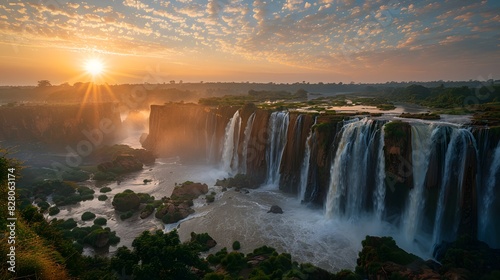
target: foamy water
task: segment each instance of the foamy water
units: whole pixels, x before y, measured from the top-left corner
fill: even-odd
[[[91,226],[93,221],[81,222],[81,215],[86,211],[91,211],[99,217],[104,217],[108,219],[107,227],[116,232],[121,239],[119,244],[109,248],[109,253],[114,253],[119,246],[131,247],[132,241],[145,230],[153,230],[162,229],[167,231],[177,228],[182,241],[189,240],[191,232],[208,233],[219,243],[208,253],[213,253],[224,247],[231,249],[232,242],[237,240],[242,244],[241,252],[248,253],[263,245],[274,247],[279,251],[290,253],[295,261],[312,263],[330,271],[337,271],[341,269],[354,269],[362,241],[366,235],[392,235],[402,248],[424,257],[413,245],[405,245],[405,239],[399,237],[400,233],[389,224],[377,222],[373,217],[363,217],[356,220],[344,220],[326,219],[323,209],[311,209],[301,204],[297,197],[282,193],[272,186],[264,186],[248,193],[238,192],[232,189],[222,193],[221,188],[213,186],[217,179],[227,177],[227,173],[211,166],[205,165],[182,164],[179,158],[159,158],[154,165],[145,167],[143,171],[132,174],[119,183],[115,182],[107,185],[113,190],[107,194],[108,200],[98,202],[99,188],[91,180],[86,184],[95,190],[95,199],[70,206],[60,207],[61,211],[55,218],[62,219],[74,218],[80,226]],[[181,183],[187,180],[206,183],[211,191],[217,191],[215,203],[207,204],[203,195],[194,201],[194,214],[177,223],[166,225],[152,215],[145,219],[140,219],[139,211],[132,217],[124,221],[120,219],[119,214],[113,208],[111,202],[114,195],[127,189],[152,195],[157,199],[170,195],[176,183]],[[267,213],[271,206],[277,204],[284,210],[283,214]],[[92,248],[85,248],[85,254],[91,255],[96,253]],[[152,183],[144,184],[143,179],[152,179]],[[97,252],[102,255],[108,252]]]

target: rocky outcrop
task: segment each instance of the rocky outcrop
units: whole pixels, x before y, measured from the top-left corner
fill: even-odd
[[[93,104],[53,105],[29,105],[10,107],[4,106],[0,107],[0,140],[11,141],[38,141],[49,145],[56,146],[74,144],[78,143],[87,146],[84,148],[99,146],[117,139],[120,135],[121,131],[121,122],[119,112],[116,108],[115,104],[109,103],[97,103]],[[78,141],[86,141],[84,144]],[[77,147],[72,147],[75,149],[82,149]]]
[[[283,214],[283,212],[282,208],[276,205],[272,205],[270,209],[267,213],[282,214]]]
[[[191,207],[193,204],[193,199],[194,199],[203,194],[208,193],[208,186],[204,184],[187,181],[182,184],[175,187],[170,198],[164,198],[163,204],[158,208],[155,217],[162,220],[165,224],[173,223],[177,222],[185,218],[195,212]]]
[[[129,154],[121,154],[116,156],[114,160],[110,162],[106,162],[102,163],[97,166],[99,171],[104,172],[111,172],[117,174],[122,174],[142,170],[143,164],[133,156]]]
[[[194,104],[167,104],[163,105],[152,105],[149,122],[149,134],[143,143],[143,147],[161,156],[181,156],[186,159],[194,160],[202,157],[206,157],[211,150],[218,151],[220,147],[219,141],[223,138],[227,122],[238,108],[232,107],[211,108]],[[217,162],[217,157],[213,160]],[[214,138],[214,142],[210,141]],[[217,152],[213,155],[217,156]]]
[[[130,190],[125,190],[124,192],[116,194],[113,199],[112,204],[117,211],[126,212],[126,211],[135,210],[139,208],[140,204],[141,203],[140,198],[137,194]]]
[[[411,126],[408,123],[399,121],[393,121],[386,124],[384,128],[385,136],[385,149],[384,147],[385,158],[386,174],[398,183],[402,183],[411,188],[413,180],[412,173],[412,160]]]

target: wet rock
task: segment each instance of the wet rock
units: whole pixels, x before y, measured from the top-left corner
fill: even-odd
[[[276,205],[273,205],[267,213],[283,214],[281,213],[283,213],[282,208]]]

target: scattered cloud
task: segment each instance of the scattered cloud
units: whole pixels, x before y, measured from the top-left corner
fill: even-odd
[[[87,2],[67,1],[59,5],[47,5],[43,2],[12,2],[0,4],[0,36],[2,43],[49,44],[56,41],[58,45],[85,48],[91,47],[104,48],[117,53],[198,53],[212,52],[230,55],[248,60],[263,60],[284,65],[314,69],[327,69],[337,65],[352,66],[353,61],[366,63],[386,61],[391,53],[412,52],[453,47],[462,54],[474,51],[468,42],[475,40],[498,47],[492,38],[498,39],[500,5],[490,1],[436,1],[432,0],[412,1],[386,1],[322,0],[318,1],[300,0],[267,1],[263,0],[211,0],[200,2],[182,0],[172,1],[129,0],[109,2],[89,0]],[[483,47],[487,51],[492,53],[494,48]],[[98,47],[100,41],[107,42]]]

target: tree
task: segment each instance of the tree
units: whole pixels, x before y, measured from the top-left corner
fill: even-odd
[[[39,80],[38,83],[38,87],[45,87],[52,86],[52,85],[49,80]]]
[[[202,262],[198,255],[198,252],[194,251],[188,244],[181,243],[176,230],[169,232],[157,231],[153,233],[146,231],[134,240],[132,244],[133,250],[132,252],[122,249],[112,262],[114,268],[121,272],[124,270],[129,273],[132,266],[135,279],[196,279],[196,277],[189,268],[194,267],[207,272],[208,266]]]

